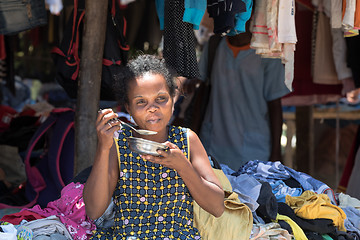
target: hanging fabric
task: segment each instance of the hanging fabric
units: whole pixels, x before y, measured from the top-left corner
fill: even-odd
[[[74,10],[72,16],[70,17],[64,33],[64,37],[59,47],[55,47],[52,51],[56,68],[56,74],[55,78],[68,94],[70,98],[77,98],[78,79],[79,80],[82,43],[82,31],[84,23],[85,7],[85,1],[74,0]],[[106,32],[103,57],[100,96],[100,100],[115,101],[115,96],[112,90],[114,83],[114,77],[121,72],[123,66],[125,66],[127,62],[127,53],[129,48],[125,40],[126,26],[126,22],[122,15],[121,15],[119,7],[115,0],[110,0],[107,15]]]
[[[0,34],[13,34],[30,29],[43,25],[47,24],[47,13],[45,7],[45,0],[11,0],[13,1],[5,0],[0,0]]]
[[[313,82],[320,84],[341,84],[341,81],[338,80],[337,74],[335,68],[333,55],[332,50],[332,38],[330,24],[330,19],[326,16],[324,12],[319,12],[318,19],[316,37],[315,49]]]
[[[189,78],[199,78],[200,76],[197,61],[195,47],[195,37],[193,29],[193,25],[189,23],[183,22],[184,5],[184,1],[180,0],[166,0],[164,8],[164,47],[163,54],[164,58],[169,66],[175,70],[179,75]]]

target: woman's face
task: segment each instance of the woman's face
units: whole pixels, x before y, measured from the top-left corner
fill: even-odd
[[[165,130],[168,123],[169,122],[173,112],[173,99],[170,95],[165,79],[162,75],[158,74],[147,73],[141,77],[136,79],[129,83],[129,90],[128,95],[129,103],[127,107],[128,112],[130,113],[134,120],[141,129],[146,129],[161,132]]]

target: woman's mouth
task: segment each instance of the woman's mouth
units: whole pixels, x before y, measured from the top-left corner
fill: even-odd
[[[155,124],[159,122],[161,120],[159,119],[150,119],[146,121],[151,124]]]

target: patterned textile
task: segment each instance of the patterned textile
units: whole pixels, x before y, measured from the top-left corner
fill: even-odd
[[[189,78],[200,78],[196,55],[195,46],[195,37],[193,29],[193,25],[182,20],[184,12],[184,1],[176,0],[166,0],[164,8],[165,8],[164,17],[164,46],[163,55],[165,60],[168,65],[172,68],[181,76]]]
[[[197,229],[193,227],[193,211],[192,198],[186,186],[181,178],[174,169],[170,169],[159,164],[152,163],[143,159],[137,153],[130,151],[126,138],[132,135],[132,130],[124,126],[123,130],[119,135],[117,143],[120,162],[120,177],[113,196],[115,205],[115,227],[107,228],[98,228],[94,234],[92,239],[97,239],[101,240],[110,239],[138,239],[201,239]],[[168,141],[174,143],[183,151],[185,156],[189,158],[188,153],[188,144],[187,133],[188,129],[171,126],[169,129]]]
[[[74,240],[83,240],[87,239],[92,235],[92,231],[96,229],[96,227],[92,220],[87,216],[85,210],[85,206],[82,195],[84,186],[83,184],[71,182],[62,189],[60,198],[54,201],[48,203],[47,207],[42,209],[39,205],[35,205],[32,209],[24,209],[21,211],[28,210],[46,217],[57,216],[64,225]]]

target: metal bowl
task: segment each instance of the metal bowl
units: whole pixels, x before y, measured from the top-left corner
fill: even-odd
[[[134,152],[145,155],[147,154],[155,156],[160,156],[157,152],[157,150],[163,150],[165,151],[169,149],[168,146],[162,143],[160,143],[144,139],[143,138],[127,137],[127,139],[130,149]]]

